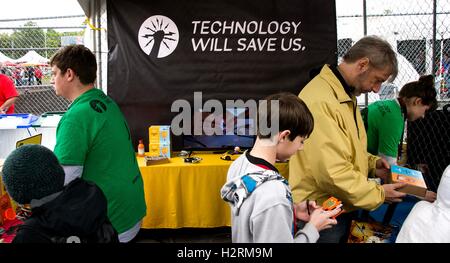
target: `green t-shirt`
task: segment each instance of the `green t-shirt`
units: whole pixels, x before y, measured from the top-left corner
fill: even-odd
[[[56,144],[54,152],[63,166],[78,165],[83,166],[82,179],[96,183],[101,188],[107,199],[108,205],[108,217],[119,234],[128,230],[146,215],[146,207],[142,179],[135,155],[127,122],[116,103],[102,91],[94,88],[84,93],[73,102],[58,124],[56,135]]]
[[[361,111],[369,114],[367,120],[367,114],[363,114],[363,118],[367,126],[367,138],[368,152],[375,155],[382,154],[395,158],[398,156],[398,147],[404,127],[404,121],[400,106],[396,100],[386,100],[382,101],[378,101],[373,103],[368,106],[368,111]]]

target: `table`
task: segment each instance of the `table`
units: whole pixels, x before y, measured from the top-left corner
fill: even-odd
[[[170,159],[170,163],[157,165],[146,166],[145,161],[143,157],[137,157],[140,170],[142,175],[144,186],[145,198],[147,206],[147,214],[143,221],[142,228],[207,228],[227,226],[231,226],[231,211],[229,205],[220,198],[220,190],[226,181],[227,172],[231,162],[220,159],[221,154],[196,154],[192,156],[200,157],[204,160],[197,164],[185,163],[181,157],[175,157]],[[287,178],[288,174],[288,163],[277,163],[275,166],[279,169],[280,173]]]
[[[4,158],[6,159],[9,154],[16,148],[16,142],[19,140],[41,133],[42,135],[42,145],[52,150],[53,150],[56,143],[56,127],[31,127],[29,128],[5,129],[0,129],[0,158]]]
[[[0,126],[0,158],[6,158],[16,147],[16,141],[38,134],[42,134],[42,140],[41,144],[53,151],[56,143],[56,128],[58,124],[64,113],[65,112],[49,112],[41,115],[36,121],[32,122],[32,126],[25,128],[17,128],[6,126]],[[21,115],[28,115],[26,114],[18,114]]]

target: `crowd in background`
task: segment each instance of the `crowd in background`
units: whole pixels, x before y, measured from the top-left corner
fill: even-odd
[[[15,86],[42,85],[44,76],[47,71],[45,67],[41,66],[12,66],[8,67],[2,67],[2,74],[4,74],[11,78],[14,82]]]

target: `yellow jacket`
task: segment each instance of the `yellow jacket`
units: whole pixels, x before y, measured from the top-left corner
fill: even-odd
[[[314,129],[310,137],[305,143],[304,150],[299,152],[291,158],[289,166],[289,181],[293,194],[295,203],[306,199],[316,200],[319,205],[332,195],[342,201],[347,212],[360,208],[368,210],[374,210],[384,202],[384,189],[372,181],[368,181],[369,172],[374,177],[377,157],[367,153],[367,138],[360,112],[356,104],[356,96],[349,97],[338,79],[326,64],[317,76],[300,92],[299,96],[308,106],[314,117]],[[357,129],[354,116],[356,116],[358,129]]]

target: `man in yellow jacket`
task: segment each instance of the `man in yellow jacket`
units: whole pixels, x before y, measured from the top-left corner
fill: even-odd
[[[367,153],[367,142],[365,130],[355,96],[372,91],[378,92],[382,83],[388,79],[393,80],[397,74],[397,61],[395,53],[387,42],[375,36],[369,36],[361,39],[352,47],[343,58],[342,62],[336,67],[324,65],[319,74],[312,79],[301,91],[299,96],[307,105],[313,115],[315,123],[314,130],[304,146],[304,151],[298,153],[291,158],[289,168],[290,172],[289,179],[295,202],[306,200],[314,200],[320,204],[332,195],[343,202],[346,213],[339,216],[337,225],[330,229],[322,231],[318,242],[345,242],[353,214],[356,209],[374,210],[385,201],[400,202],[404,194],[395,190],[404,184],[389,184],[379,185],[375,182],[368,180],[368,176],[372,177],[376,176],[385,179],[389,172],[389,165],[385,160]]]

